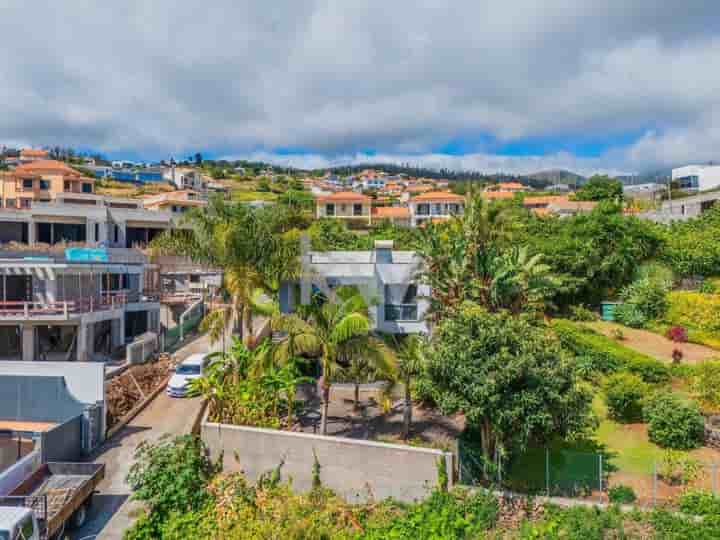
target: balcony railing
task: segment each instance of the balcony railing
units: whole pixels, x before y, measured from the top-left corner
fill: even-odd
[[[418,321],[418,308],[417,304],[385,304],[385,321]]]
[[[104,294],[98,299],[92,297],[71,301],[50,302],[10,301],[0,302],[0,318],[20,318],[25,319],[50,317],[67,319],[71,315],[116,309],[126,304],[128,300],[126,293]]]

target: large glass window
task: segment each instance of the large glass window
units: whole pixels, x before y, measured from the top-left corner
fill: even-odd
[[[328,216],[334,216],[335,214],[335,208],[334,204],[326,204],[325,213]]]
[[[385,321],[418,321],[417,286],[413,284],[407,285],[385,285]]]
[[[48,180],[40,180],[39,184],[41,190],[49,190],[50,188],[50,181]]]
[[[33,187],[33,180],[31,179],[24,179],[22,184],[24,190],[31,190]]]
[[[82,192],[85,193],[92,193],[92,184],[90,183],[83,183],[82,186]]]
[[[679,178],[676,180],[679,189],[697,189],[699,186],[699,176],[695,175]]]
[[[429,215],[430,213],[430,205],[428,204],[418,204],[417,207],[417,214],[420,215]]]

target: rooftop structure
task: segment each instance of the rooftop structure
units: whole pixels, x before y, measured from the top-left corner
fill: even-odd
[[[180,190],[178,191],[168,192],[149,197],[143,200],[143,204],[146,209],[176,213],[183,213],[193,208],[208,206],[207,199],[200,193],[190,190]]]
[[[372,221],[371,205],[372,199],[360,193],[349,191],[343,191],[326,195],[322,195],[316,198],[316,215],[317,219],[328,217],[358,222],[358,223],[370,225]]]

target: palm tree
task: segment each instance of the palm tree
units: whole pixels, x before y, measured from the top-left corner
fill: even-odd
[[[316,356],[319,360],[322,372],[319,384],[321,389],[322,403],[321,433],[326,436],[331,382],[336,372],[347,367],[344,363],[350,354],[361,353],[374,365],[377,371],[390,374],[394,372],[394,357],[391,350],[379,339],[371,334],[372,323],[368,313],[368,305],[360,294],[341,287],[329,300],[321,301],[317,298],[305,309],[304,317],[299,314],[287,314],[278,316],[273,322],[273,330],[287,334],[275,348],[272,355],[274,364],[284,363],[294,356],[301,354]]]
[[[425,368],[426,363],[424,353],[427,343],[425,338],[418,334],[413,334],[400,338],[393,338],[394,345],[396,352],[398,378],[404,385],[403,439],[408,439],[412,420],[412,412],[413,406],[411,390],[411,386],[412,380],[421,375]]]
[[[293,276],[298,270],[299,241],[288,229],[292,215],[283,209],[253,209],[243,205],[228,205],[220,198],[212,198],[207,208],[193,210],[183,216],[184,224],[190,228],[169,231],[155,239],[151,245],[154,254],[169,254],[185,256],[199,265],[223,269],[223,289],[229,301],[208,313],[203,323],[203,329],[208,331],[213,341],[219,340],[225,330],[237,329],[242,338],[253,333],[252,321],[255,314],[271,315],[274,311],[271,300],[282,280]]]

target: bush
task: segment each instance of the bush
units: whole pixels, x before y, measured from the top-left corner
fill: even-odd
[[[609,488],[608,493],[609,501],[614,504],[628,504],[633,503],[636,499],[636,495],[632,487],[619,484]]]
[[[718,291],[715,283],[708,280],[704,280],[698,289],[698,292],[705,294],[716,294]]]
[[[583,305],[575,305],[570,307],[570,320],[581,322],[595,321],[599,319],[599,314]]]
[[[617,321],[626,326],[633,328],[642,328],[647,324],[648,318],[639,307],[633,304],[624,303],[616,306],[614,313],[614,316]]]
[[[681,495],[679,503],[681,511],[688,514],[699,515],[703,516],[710,515],[720,515],[720,496],[707,491],[693,489],[685,492]]]
[[[645,397],[648,391],[648,386],[638,375],[624,372],[620,372],[609,377],[606,382],[605,389],[606,401],[609,413],[612,418],[621,422],[634,422],[642,419],[642,401]]]
[[[720,361],[706,361],[698,365],[696,365],[690,378],[692,391],[695,398],[698,399],[703,408],[713,412],[720,410]]]
[[[659,466],[658,475],[666,482],[671,485],[684,484],[688,484],[694,482],[700,474],[702,467],[699,461],[695,459],[683,452],[670,449],[665,452]]]
[[[590,378],[593,373],[611,373],[623,368],[637,374],[646,382],[655,384],[665,382],[670,379],[670,371],[668,366],[657,360],[627,347],[616,341],[601,334],[586,326],[562,319],[555,319],[552,323],[552,327],[565,348],[576,356],[576,366],[583,377]]]
[[[673,394],[661,391],[648,400],[643,411],[645,420],[648,424],[648,433],[649,439],[664,448],[679,449],[691,449],[700,446],[704,441],[704,420],[696,404],[682,400]]]
[[[688,337],[687,330],[681,326],[676,325],[671,327],[667,330],[666,335],[667,339],[669,339],[674,342],[680,343],[684,343],[688,341]]]
[[[655,261],[651,261],[642,264],[638,267],[634,275],[634,280],[648,279],[657,283],[661,284],[664,288],[669,290],[673,287],[675,280],[675,276],[673,270],[668,266],[662,263]]]
[[[659,318],[664,315],[668,308],[668,301],[667,297],[668,289],[667,280],[649,277],[642,277],[621,290],[620,297],[623,303],[617,306],[615,310],[615,318],[621,323],[631,327],[638,328],[644,327],[649,321]]]

